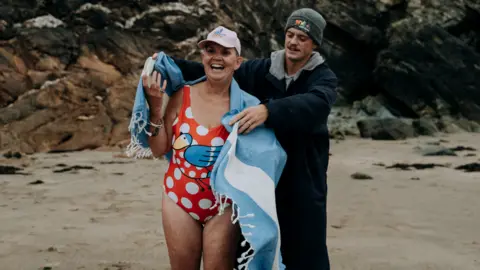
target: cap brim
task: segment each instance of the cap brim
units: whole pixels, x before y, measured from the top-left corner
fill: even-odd
[[[201,48],[203,49],[208,42],[212,42],[227,48],[235,48],[235,47],[229,44],[227,44],[221,40],[211,39],[206,39],[199,42],[198,43],[199,48]]]

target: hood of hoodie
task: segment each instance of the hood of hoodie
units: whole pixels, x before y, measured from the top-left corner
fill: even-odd
[[[271,53],[271,64],[269,72],[276,78],[280,80],[284,79],[286,74],[285,69],[285,49],[279,50]],[[324,57],[318,52],[314,51],[311,56],[307,63],[294,75],[293,80],[297,79],[303,70],[312,70],[318,66],[324,63],[325,61]]]

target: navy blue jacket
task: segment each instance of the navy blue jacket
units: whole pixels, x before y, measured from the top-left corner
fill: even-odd
[[[329,134],[327,124],[327,118],[336,99],[337,77],[324,62],[311,70],[303,70],[299,77],[291,83],[287,91],[285,80],[279,80],[269,72],[272,61],[268,58],[245,61],[235,73],[234,77],[242,89],[258,98],[267,106],[269,115],[265,125],[273,129],[279,141],[287,154],[287,163],[276,190],[277,208],[281,230],[282,248],[282,256],[288,269],[329,269],[326,245],[326,218],[327,170],[329,159]],[[180,68],[186,80],[193,80],[205,75],[203,64],[195,62],[172,58]]]

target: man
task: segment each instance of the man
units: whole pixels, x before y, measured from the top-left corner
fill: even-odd
[[[280,225],[283,261],[288,270],[330,270],[326,239],[326,207],[327,185],[326,181],[329,156],[329,134],[327,124],[327,118],[336,99],[337,78],[326,64],[322,56],[314,50],[321,44],[326,23],[323,17],[314,10],[305,8],[294,11],[287,20],[285,31],[285,49],[271,53],[271,58],[250,60],[243,63],[234,75],[241,88],[260,99],[262,104],[247,109],[240,113],[233,119],[231,124],[238,121],[240,133],[247,133],[258,126],[264,124],[274,130],[278,139],[288,156],[287,163],[276,190],[277,210]],[[186,80],[194,80],[204,75],[202,64],[173,58],[180,68]]]

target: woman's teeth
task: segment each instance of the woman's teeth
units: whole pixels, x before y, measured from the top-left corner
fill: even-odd
[[[225,68],[221,65],[215,64],[212,64],[211,67],[213,69],[223,70]]]

